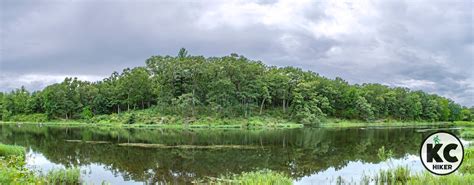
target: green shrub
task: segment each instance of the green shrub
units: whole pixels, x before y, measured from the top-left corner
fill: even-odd
[[[136,121],[136,116],[133,112],[132,115],[131,113],[125,123],[128,124],[134,124]]]
[[[411,174],[410,170],[406,167],[398,167],[394,169],[380,170],[379,173],[374,176],[364,176],[359,184],[363,185],[374,184],[386,184],[401,185],[408,184],[413,185],[436,184],[434,185],[457,184],[470,184],[470,182],[474,182],[474,174],[454,174],[446,176],[437,176],[427,172],[419,174]],[[342,180],[340,184],[347,184]],[[355,183],[348,183],[351,184],[357,184]]]
[[[238,183],[239,184],[249,185],[258,184],[292,184],[292,179],[280,173],[271,171],[269,170],[265,170],[261,171],[244,173],[235,177],[235,179]]]
[[[23,147],[0,144],[0,156],[24,156],[25,154],[25,148]]]
[[[87,106],[83,108],[81,114],[81,118],[86,120],[90,120],[93,116],[93,113],[90,107],[88,106]]]
[[[392,158],[393,154],[394,153],[390,150],[386,150],[384,145],[383,147],[382,145],[382,147],[378,149],[377,154],[378,158],[382,161],[384,161],[388,159]]]
[[[467,128],[463,128],[461,131],[461,137],[467,139],[474,139],[474,128],[470,128],[466,127]]]
[[[417,185],[424,185],[428,184],[433,185],[451,185],[451,184],[455,185],[472,184],[473,181],[474,183],[474,174],[467,174],[463,175],[457,174],[453,174],[445,176],[437,176],[432,174],[428,172],[426,172],[419,175],[415,175],[411,176],[409,180],[404,184]]]
[[[110,116],[108,115],[97,115],[93,117],[89,120],[93,123],[110,123]]]
[[[8,121],[21,122],[44,122],[48,121],[48,116],[45,114],[40,113],[36,113],[34,114],[20,114],[12,116],[8,119]]]
[[[474,148],[467,148],[465,151],[465,155],[463,163],[460,168],[458,174],[457,172],[450,175],[444,176],[437,176],[430,173],[426,172],[419,174],[412,174],[408,167],[398,167],[394,169],[380,170],[377,175],[371,176],[363,175],[361,182],[358,184],[404,184],[417,185],[432,184],[436,185],[453,184],[472,184],[474,181]],[[347,184],[340,176],[337,184]],[[386,153],[384,152],[378,152],[381,153]]]
[[[466,149],[465,150],[464,159],[462,164],[459,170],[461,173],[468,174],[474,174],[474,148],[468,148]]]
[[[44,176],[36,176],[32,171],[25,167],[26,164],[25,159],[25,150],[23,147],[0,144],[0,184],[62,184],[67,185],[80,184],[80,170],[76,168],[71,169],[67,169],[55,170],[51,171]]]
[[[281,173],[269,170],[259,170],[261,171],[249,172],[245,172],[241,174],[236,174],[232,175],[224,176],[220,178],[212,178],[207,182],[204,184],[222,184],[255,185],[255,184],[262,185],[286,185],[293,184],[292,179],[289,177]]]
[[[0,184],[30,184],[39,183],[37,182],[41,180],[37,180],[33,173],[25,167],[25,165],[24,156],[20,156],[13,155],[5,157],[4,156],[0,156]]]
[[[81,183],[80,178],[80,169],[76,168],[72,168],[70,169],[62,169],[49,171],[45,177],[43,177],[47,184],[61,184],[70,185],[79,184]]]

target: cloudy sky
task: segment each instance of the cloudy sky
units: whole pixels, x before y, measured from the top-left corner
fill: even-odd
[[[84,80],[99,80],[123,68],[144,65],[144,60],[153,55],[176,55],[179,48],[186,47],[192,55],[221,56],[236,52],[256,60],[261,60],[268,65],[285,66],[291,65],[314,71],[330,78],[341,77],[352,83],[376,82],[392,86],[402,86],[440,94],[468,106],[474,106],[474,23],[473,18],[474,4],[472,0],[420,1],[413,0],[355,1],[349,2],[324,0],[314,1],[271,0],[181,1],[168,0],[162,1],[140,0],[133,1],[107,0],[65,0],[61,1],[41,0],[1,0],[0,8],[0,91],[8,91],[23,85],[31,90],[41,89],[46,85],[61,81],[67,76],[76,76]]]

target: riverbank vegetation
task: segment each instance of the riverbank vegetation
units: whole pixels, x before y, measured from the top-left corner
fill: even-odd
[[[290,185],[294,183],[291,178],[281,173],[276,172],[269,170],[260,170],[253,172],[245,172],[241,174],[235,174],[223,176],[219,178],[208,178],[208,179],[195,182],[197,184],[206,184],[227,185],[271,185],[275,184],[282,185]]]
[[[0,143],[0,156],[6,157],[11,156],[23,156],[25,155],[25,151],[23,147],[16,146],[6,145]]]
[[[390,168],[386,170],[380,170],[377,174],[372,174],[364,175],[361,180],[360,184],[364,185],[375,184],[411,184],[415,185],[430,184],[438,185],[453,184],[469,184],[474,181],[474,147],[470,147],[465,149],[463,162],[459,169],[455,173],[445,176],[437,176],[425,171],[421,173],[412,172],[411,169],[405,166],[400,166],[394,167],[389,164]],[[385,147],[381,147],[378,151],[378,157],[382,160],[390,159],[388,160],[388,164],[392,155],[392,150],[385,150]],[[338,177],[336,183],[337,184],[357,184],[350,180],[345,179],[342,177]],[[464,134],[464,129],[460,134]],[[467,138],[469,140],[473,139]]]
[[[63,82],[50,85],[40,91],[30,92],[23,87],[8,93],[0,93],[0,118],[4,121],[20,121],[41,122],[60,119],[69,120],[81,119],[85,122],[111,122],[117,117],[127,111],[148,109],[152,108],[161,114],[151,120],[141,120],[147,123],[173,122],[175,117],[183,123],[188,124],[212,118],[214,122],[227,119],[261,117],[272,117],[279,120],[287,120],[305,124],[317,124],[329,118],[370,121],[384,120],[407,121],[443,121],[472,120],[473,108],[464,107],[444,97],[419,91],[413,91],[406,88],[385,86],[380,84],[350,84],[341,78],[329,79],[314,72],[292,67],[280,67],[268,66],[259,61],[250,60],[234,53],[229,56],[208,58],[188,55],[186,50],[182,49],[177,56],[153,56],[146,60],[146,66],[124,69],[121,73],[115,72],[109,77],[97,82],[82,81],[75,78],[66,78]],[[136,114],[131,114],[117,121],[131,124],[137,122]]]
[[[447,176],[437,176],[425,171],[420,173],[412,172],[410,168],[403,166],[391,167],[386,170],[381,170],[375,174],[363,175],[359,183],[352,180],[344,179],[344,177],[339,176],[336,180],[335,184],[341,185],[344,184],[359,184],[363,185],[376,184],[392,184],[396,185],[409,184],[417,185],[430,184],[436,185],[455,184],[469,184],[474,181],[474,147],[466,148],[463,163],[457,172]],[[285,176],[276,172],[273,172],[269,170],[262,170],[264,171],[249,172],[245,172],[239,175],[229,175],[219,178],[209,178],[208,183],[215,184],[242,184],[242,182],[252,182],[243,184],[276,184],[273,182],[283,182],[280,184],[293,184],[293,182]],[[391,160],[389,159],[394,156],[391,150],[386,150],[383,146],[377,151],[377,155],[382,161]],[[242,181],[242,179],[246,179],[248,181]]]
[[[72,185],[81,183],[80,178],[80,170],[76,168],[64,169],[57,169],[49,171],[47,174],[37,174],[30,170],[26,168],[25,157],[25,148],[19,146],[15,146],[0,144],[0,184],[65,184]]]
[[[380,170],[378,174],[363,176],[361,184],[415,184],[413,185],[421,184],[434,184],[438,185],[451,184],[469,184],[474,181],[474,148],[466,148],[463,163],[457,172],[450,175],[444,176],[436,176],[428,172],[418,173],[412,173],[410,169],[406,167],[400,166],[392,169],[384,170]],[[345,184],[343,180],[339,178],[338,184]]]
[[[364,175],[361,179],[361,181],[357,183],[352,180],[347,180],[340,176],[336,180],[335,184],[341,185],[344,184],[359,184],[363,185],[376,184],[391,184],[395,185],[410,184],[416,185],[431,184],[437,185],[454,184],[469,184],[474,181],[474,148],[468,148],[465,152],[465,158],[462,165],[459,170],[459,172],[446,176],[436,176],[428,172],[418,173],[414,173],[407,167],[399,166],[385,170],[380,170],[378,173],[370,175]],[[249,172],[245,172],[241,174],[228,175],[220,178],[209,178],[206,180],[202,180],[197,183],[206,184],[293,184],[292,179],[282,174],[268,170],[260,170],[262,171]],[[392,155],[390,151],[385,151],[384,147],[379,149],[378,154],[379,158],[385,160]]]

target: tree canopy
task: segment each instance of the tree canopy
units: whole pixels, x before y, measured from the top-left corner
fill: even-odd
[[[63,82],[50,85],[40,91],[29,92],[23,87],[7,93],[0,93],[0,119],[11,120],[15,115],[44,114],[49,119],[87,119],[95,115],[117,113],[124,111],[154,107],[171,107],[171,113],[189,117],[193,117],[203,114],[224,117],[243,117],[276,112],[285,117],[304,123],[316,123],[327,117],[364,120],[369,121],[379,119],[439,121],[473,120],[474,108],[464,107],[449,99],[434,94],[397,87],[390,87],[379,84],[350,84],[341,78],[329,79],[314,72],[292,67],[280,67],[268,66],[259,61],[254,61],[237,54],[221,57],[190,56],[185,49],[181,49],[176,57],[170,56],[153,56],[146,60],[146,66],[124,69],[121,73],[115,72],[109,77],[97,82],[82,81],[75,78],[66,78]]]

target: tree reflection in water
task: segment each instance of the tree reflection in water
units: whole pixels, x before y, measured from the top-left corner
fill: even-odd
[[[285,173],[297,180],[333,167],[337,170],[342,168],[352,161],[375,163],[380,162],[375,152],[382,146],[393,151],[394,158],[401,158],[408,154],[417,155],[421,141],[428,133],[416,132],[417,128],[394,128],[372,129],[346,128],[313,128],[262,130],[241,130],[237,129],[229,130],[208,129],[192,130],[102,128],[86,127],[41,127],[34,125],[0,125],[0,142],[30,147],[34,151],[42,154],[51,162],[68,166],[86,166],[92,163],[101,164],[108,170],[117,175],[121,175],[125,180],[129,179],[145,182],[188,182],[208,176],[216,177],[229,173],[240,173],[246,171],[252,171],[265,168]],[[259,146],[252,149],[226,148],[208,148],[204,149],[188,148],[151,148],[118,146],[118,143],[145,143],[150,144],[211,146],[220,145]],[[95,141],[106,141],[111,143],[74,142],[70,140]]]

